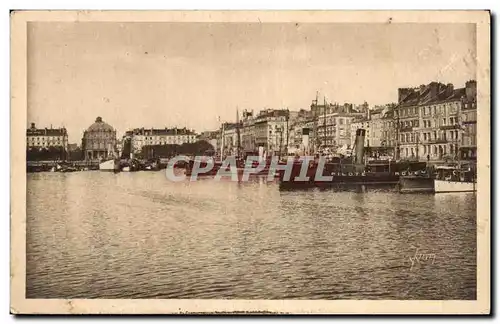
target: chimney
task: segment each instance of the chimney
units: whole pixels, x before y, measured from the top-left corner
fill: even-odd
[[[436,98],[439,92],[439,88],[440,84],[436,82],[431,82],[429,86],[430,86],[431,96],[432,99]]]
[[[399,88],[398,91],[398,102],[402,102],[406,96],[407,97],[413,90],[410,88]]]
[[[471,102],[475,102],[477,98],[477,84],[475,80],[471,80],[466,82],[466,95],[467,101]]]
[[[35,123],[31,123],[31,129],[35,129],[36,127],[35,128]]]
[[[454,87],[453,84],[449,83],[446,86],[446,93],[447,97],[448,97],[452,96],[454,91]]]
[[[420,85],[419,90],[419,94],[422,95],[423,95],[424,91],[425,93],[426,85],[422,85],[424,84]]]

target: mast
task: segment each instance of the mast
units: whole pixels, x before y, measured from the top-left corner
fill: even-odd
[[[327,105],[326,98],[324,95],[324,111],[323,118],[324,134],[324,142],[323,144],[325,147],[327,142],[326,137],[327,137],[326,132],[326,109]]]
[[[221,126],[221,149],[220,147],[221,161],[223,158],[224,141],[224,123],[222,123]],[[220,121],[220,116],[219,119]]]
[[[313,147],[315,148],[319,139],[318,136],[318,110],[317,112],[318,106],[318,99],[319,93],[320,92],[316,91],[316,99],[312,102],[314,103],[314,107],[313,126],[313,135],[314,139],[312,142]]]
[[[400,156],[399,147],[399,131],[400,127],[399,116],[399,102],[398,105],[395,107],[394,112],[396,115],[396,145],[395,158],[396,161],[399,160],[399,154]]]
[[[236,126],[237,144],[237,152],[236,154],[239,158],[241,149],[240,130],[239,115],[239,111],[237,107],[236,114]]]

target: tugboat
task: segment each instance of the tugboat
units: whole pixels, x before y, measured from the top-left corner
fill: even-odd
[[[294,163],[290,177],[286,177],[286,171],[279,170],[279,176],[280,188],[285,189],[303,188],[324,187],[333,187],[342,188],[352,186],[384,186],[395,187],[399,182],[401,173],[406,170],[419,171],[425,170],[426,163],[410,162],[401,162],[385,161],[365,163],[364,150],[365,129],[357,129],[356,135],[353,159],[337,159],[331,162],[325,163],[323,167],[317,160],[309,162],[305,174],[308,179],[304,178],[300,178],[303,161],[299,161]],[[322,171],[317,169],[322,167]]]

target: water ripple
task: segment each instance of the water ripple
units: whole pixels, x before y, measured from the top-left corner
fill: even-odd
[[[401,196],[392,191],[340,192],[325,190],[297,191],[279,191],[276,183],[267,183],[260,178],[248,183],[221,182],[205,179],[201,181],[176,183],[168,182],[162,172],[124,173],[77,172],[28,174],[27,235],[27,282],[26,293],[28,298],[149,298],[326,299],[476,299],[476,197],[470,194]],[[419,254],[435,256],[434,261],[412,259]]]

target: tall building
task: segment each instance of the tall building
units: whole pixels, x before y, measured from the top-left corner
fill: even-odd
[[[42,148],[59,147],[66,151],[68,150],[68,134],[66,128],[62,127],[63,128],[44,128],[40,129],[36,127],[35,123],[31,123],[30,129],[28,128],[26,133],[27,139],[27,148]]]
[[[256,152],[257,148],[255,144],[255,131],[254,116],[253,111],[247,111],[245,110],[241,121],[242,125],[240,133],[241,139],[241,145],[244,152]]]
[[[84,131],[82,142],[82,147],[84,152],[85,160],[99,160],[108,158],[114,155],[116,148],[116,130],[110,125],[104,122],[101,117],[97,117],[95,121],[88,129]]]
[[[460,117],[462,135],[459,149],[460,153],[460,158],[464,160],[477,160],[477,88],[476,81],[472,80],[466,83],[465,93],[465,97],[462,103],[462,109]]]
[[[195,132],[186,128],[179,128],[164,128],[160,129],[150,128],[137,128],[130,131],[132,152],[135,154],[141,153],[144,146],[161,145],[174,144],[181,145],[185,143],[192,143],[196,142],[196,138],[197,136]]]
[[[433,160],[439,161],[459,158],[459,149],[462,145],[462,139],[471,138],[465,136],[460,119],[470,115],[461,113],[466,105],[472,110],[475,105],[476,99],[475,81],[468,81],[465,88],[455,89],[453,85],[434,82],[415,88],[399,88],[399,103],[396,109],[395,118],[398,134],[398,140],[399,156],[404,159]],[[470,135],[474,132],[474,127],[467,126]],[[470,125],[475,125],[472,121]]]
[[[28,161],[41,160],[65,160],[69,158],[68,149],[68,134],[66,128],[36,128],[35,123],[31,123],[31,127],[26,130],[26,139],[27,153],[26,157]]]
[[[344,105],[334,104],[320,105],[316,106],[313,102],[311,109],[313,112],[315,122],[315,126],[313,128],[313,141],[319,149],[319,147],[339,148],[351,145],[351,123],[355,120],[364,116],[366,112],[361,112],[353,108],[353,104],[342,104]]]
[[[223,155],[229,155],[236,156],[238,153],[238,146],[239,144],[241,149],[241,143],[238,143],[238,133],[239,131],[238,126],[241,130],[241,124],[233,123],[224,123],[223,128],[223,141],[222,146],[223,144]]]
[[[304,117],[300,117],[294,120],[291,124],[289,130],[289,141],[287,150],[289,154],[296,155],[306,155],[312,153],[310,150],[310,143],[304,143],[303,140],[304,131],[306,135],[312,130],[314,126],[314,122],[312,118]]]
[[[289,131],[289,110],[278,110],[268,109],[260,112],[253,120],[253,124],[255,143],[255,148],[263,147],[268,155],[282,155],[286,153],[288,135]]]
[[[391,104],[381,106],[377,106],[370,110],[366,110],[366,117],[359,117],[351,123],[351,129],[350,133],[351,137],[351,144],[355,143],[356,129],[365,129],[366,133],[364,145],[367,153],[373,157],[381,157],[379,156],[393,157],[394,153],[395,137],[393,115],[393,105]]]

